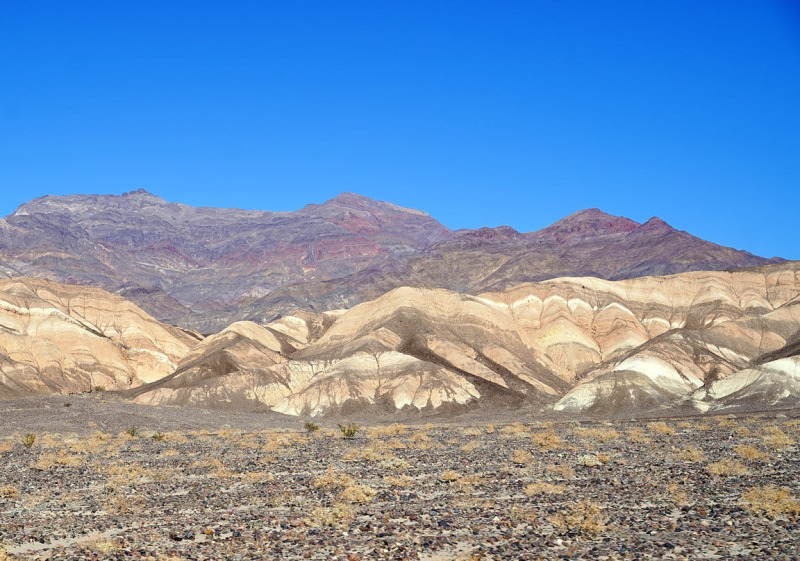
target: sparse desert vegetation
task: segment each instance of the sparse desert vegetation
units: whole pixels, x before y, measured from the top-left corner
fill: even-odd
[[[426,424],[367,424],[347,436],[334,421],[317,420],[315,431],[300,422],[264,428],[262,416],[234,426],[182,429],[120,418],[119,425],[57,433],[36,428],[36,442],[26,448],[22,430],[0,434],[0,543],[9,558],[92,559],[126,559],[133,550],[143,559],[279,558],[288,559],[537,559],[596,557],[625,560],[633,555],[687,558],[717,557],[783,558],[794,554],[800,514],[800,485],[794,469],[800,457],[794,440],[799,423],[767,417],[744,420],[726,417],[702,423],[696,421],[516,422]],[[81,400],[75,399],[70,411],[81,408]]]

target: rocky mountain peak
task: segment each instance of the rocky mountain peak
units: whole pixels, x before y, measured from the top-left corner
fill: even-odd
[[[641,225],[640,229],[661,230],[675,230],[669,224],[660,218],[654,216]]]
[[[629,232],[637,228],[640,224],[625,217],[610,215],[596,208],[591,208],[576,212],[556,222],[538,233],[541,237],[553,239],[559,243],[567,243],[575,241],[580,241],[586,238],[625,233]]]
[[[350,192],[344,192],[320,205],[308,205],[312,207],[317,206],[325,208],[334,207],[343,207],[354,210],[358,210],[372,212],[397,212],[424,217],[430,217],[427,213],[417,210],[396,205],[388,202],[376,200],[365,196]]]
[[[520,238],[523,236],[520,232],[509,226],[505,225],[493,228],[484,227],[474,230],[469,230],[463,231],[462,236],[485,240],[510,240]]]

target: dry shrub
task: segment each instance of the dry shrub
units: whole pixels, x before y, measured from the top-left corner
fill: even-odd
[[[165,440],[171,443],[176,444],[184,444],[190,441],[183,433],[177,432],[166,432],[168,433],[163,433]]]
[[[409,439],[409,444],[412,449],[421,450],[427,449],[431,447],[431,441],[430,437],[426,432],[422,431],[418,431],[411,435]]]
[[[264,450],[270,452],[277,452],[285,448],[290,448],[308,443],[312,439],[303,433],[297,433],[274,430],[265,432],[266,441],[264,445]],[[336,435],[335,431],[330,434]]]
[[[10,485],[5,485],[0,488],[0,499],[11,499],[16,498],[20,496],[19,490],[15,487]]]
[[[735,416],[718,416],[713,418],[716,422],[719,427],[730,428],[734,428],[737,424]]]
[[[552,474],[555,476],[565,480],[571,480],[575,478],[575,470],[571,466],[565,465],[552,464],[547,467],[547,472]]]
[[[97,541],[93,541],[88,543],[86,547],[97,552],[107,554],[114,553],[119,551],[123,548],[119,544],[113,541],[107,540],[101,540]]]
[[[546,430],[548,431],[532,433],[531,437],[534,443],[541,448],[545,450],[551,450],[559,448],[562,444],[561,438],[552,430]]]
[[[732,460],[727,459],[717,462],[706,465],[707,471],[712,475],[722,477],[745,475],[748,473],[748,469],[742,463],[737,460]]]
[[[90,436],[90,437],[78,440],[70,443],[70,449],[73,453],[80,454],[95,454],[100,452],[112,442],[112,435],[97,431]]]
[[[582,502],[569,504],[567,511],[560,512],[551,519],[554,526],[573,534],[578,534],[597,535],[603,533],[607,528],[607,517],[604,515],[600,506],[585,498]]]
[[[690,500],[686,491],[682,487],[675,483],[672,483],[667,486],[667,490],[669,495],[670,501],[677,506],[688,506],[692,504]]]
[[[538,521],[540,515],[537,511],[523,508],[517,506],[513,506],[510,511],[510,519],[518,523],[529,523]],[[454,558],[460,561],[468,561],[475,561],[482,558],[479,553],[473,556],[461,558],[460,557]]]
[[[363,504],[370,502],[376,494],[376,491],[372,488],[366,485],[357,484],[357,485],[346,486],[340,495],[341,500],[345,502]]]
[[[525,492],[527,496],[542,495],[555,495],[564,493],[566,489],[563,485],[553,484],[542,482],[530,483],[525,488]]]
[[[81,465],[85,462],[83,459],[77,456],[67,455],[57,452],[41,454],[34,466],[35,468],[42,471],[46,471],[55,466],[61,466],[76,467]]]
[[[593,454],[587,454],[579,457],[577,461],[579,465],[590,467],[595,467],[605,464],[598,456]]]
[[[486,434],[494,434],[495,430],[495,425],[493,424],[487,424],[484,430],[485,430]]]
[[[108,487],[106,496],[105,509],[111,513],[121,515],[137,512],[141,509],[142,503],[141,498],[131,495],[126,494],[122,490],[111,487]]]
[[[677,427],[683,429],[691,429],[694,425],[690,422],[686,421],[682,421],[677,424]]]
[[[206,458],[208,459],[199,460],[192,463],[190,467],[197,469],[206,470],[206,476],[215,478],[224,479],[234,476],[234,472],[229,469],[217,458]]]
[[[358,449],[354,448],[347,451],[342,457],[342,461],[349,462],[368,461],[366,462],[378,461],[392,457],[392,454],[386,452],[384,446],[373,445]]]
[[[457,489],[462,492],[470,492],[474,486],[480,483],[480,477],[474,473],[470,475],[463,475],[453,484]]]
[[[386,426],[372,427],[368,429],[367,434],[368,437],[373,439],[392,436],[398,436],[405,435],[408,427],[395,423]]]
[[[740,457],[744,459],[755,461],[765,461],[768,459],[768,455],[764,452],[752,446],[746,445],[741,445],[734,449],[735,453]]]
[[[240,435],[240,437],[235,441],[235,446],[240,449],[248,450],[252,450],[260,448],[262,444],[259,440],[257,435],[251,433]],[[166,438],[167,437],[163,437],[162,440]]]
[[[796,443],[796,441],[785,433],[777,426],[769,426],[764,428],[764,432],[763,441],[769,446],[779,448],[792,445]]]
[[[393,456],[387,458],[380,461],[380,466],[385,469],[396,470],[402,470],[407,469],[411,466],[408,461],[402,458],[398,458]]]
[[[257,484],[269,482],[274,480],[274,476],[268,472],[260,471],[247,471],[240,474],[240,476],[243,480],[252,484]]]
[[[474,440],[467,443],[459,449],[464,452],[467,453],[471,453],[481,447],[480,441]]]
[[[677,458],[685,462],[699,462],[705,460],[704,452],[697,448],[693,447],[689,447],[684,450],[682,450],[676,454]]]
[[[505,426],[500,429],[500,433],[506,438],[523,438],[528,436],[529,432],[526,426],[521,423],[517,422]]]
[[[511,458],[511,462],[517,465],[528,466],[532,464],[534,460],[532,455],[529,451],[519,449],[515,449],[513,453]]]
[[[392,449],[398,450],[407,448],[407,444],[398,438],[392,438],[386,442],[387,448]]]
[[[636,427],[638,428],[632,428],[627,431],[628,439],[631,443],[649,444],[653,441],[645,435],[644,429]]]
[[[407,488],[413,485],[413,480],[411,477],[404,475],[394,476],[396,475],[388,475],[384,477],[384,483],[389,486],[399,487],[403,488]]]
[[[480,428],[474,427],[468,427],[463,429],[462,433],[466,436],[479,436],[483,434],[483,432]]]
[[[325,474],[315,479],[312,484],[315,488],[324,489],[334,489],[342,487],[348,487],[355,484],[353,478],[346,474],[340,472],[331,467],[327,471]]]
[[[453,470],[446,470],[441,473],[439,477],[439,481],[451,484],[457,481],[461,478],[461,475],[457,472]]]
[[[307,525],[314,527],[341,526],[349,524],[354,518],[354,514],[352,509],[347,503],[335,503],[329,507],[318,507],[314,509],[306,520]]]
[[[667,436],[673,435],[675,434],[675,430],[664,422],[661,421],[657,422],[652,422],[647,425],[649,430],[654,433]]]
[[[614,428],[606,427],[597,427],[595,428],[580,428],[574,429],[574,433],[579,436],[601,442],[606,443],[618,438],[620,435]]]
[[[768,485],[761,487],[753,487],[742,496],[742,501],[745,507],[753,513],[773,519],[786,514],[796,514],[800,513],[800,501],[792,496],[788,489]]]

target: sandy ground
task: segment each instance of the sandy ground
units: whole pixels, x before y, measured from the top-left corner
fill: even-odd
[[[800,411],[769,415],[633,421],[544,422],[526,418],[516,422],[488,423],[474,417],[449,419],[446,423],[365,426],[346,439],[334,422],[324,422],[319,430],[309,432],[301,420],[271,414],[137,406],[100,396],[25,399],[0,402],[0,545],[0,558],[65,559],[495,559],[756,559],[795,559],[800,541]]]

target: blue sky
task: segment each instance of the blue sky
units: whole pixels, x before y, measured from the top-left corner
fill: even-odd
[[[68,2],[4,2],[0,21],[0,215],[7,215],[23,202],[44,194],[119,193],[141,187],[169,200],[188,204],[291,211],[347,190],[426,211],[451,228],[509,225],[523,231],[535,230],[579,209],[594,207],[643,222],[654,215],[705,239],[764,255],[800,259],[797,211],[800,206],[800,11],[794,1],[674,1],[374,2],[278,2],[80,1]]]

